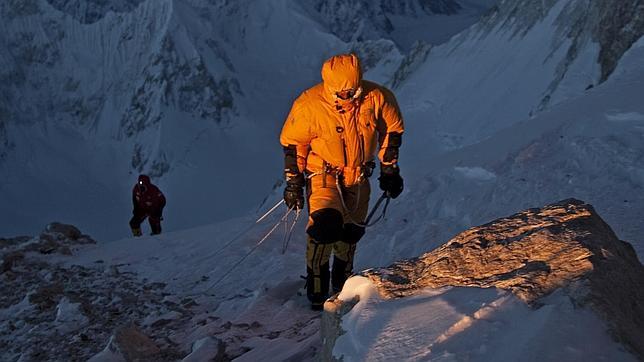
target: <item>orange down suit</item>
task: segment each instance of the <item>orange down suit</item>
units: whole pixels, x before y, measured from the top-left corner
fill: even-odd
[[[384,159],[389,143],[389,135],[403,133],[403,121],[393,93],[380,85],[362,79],[362,72],[358,58],[352,54],[334,56],[326,61],[322,68],[322,82],[305,91],[295,100],[281,132],[280,143],[285,147],[294,147],[297,151],[297,169],[306,175],[307,195],[309,214],[307,230],[310,240],[307,255],[307,269],[325,268],[328,274],[328,259],[333,248],[337,262],[339,256],[346,265],[342,272],[345,276],[335,278],[335,273],[341,274],[334,264],[334,290],[341,286],[352,268],[355,243],[364,235],[364,227],[357,225],[364,222],[368,211],[369,193],[368,168],[374,168],[376,153],[381,163],[396,163],[397,159]],[[349,89],[358,90],[352,99],[344,100],[336,96],[338,92]],[[325,271],[314,270],[315,275]],[[340,192],[335,182],[340,184]]]

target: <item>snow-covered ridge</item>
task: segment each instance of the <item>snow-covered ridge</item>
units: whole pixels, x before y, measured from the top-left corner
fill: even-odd
[[[600,48],[597,61],[601,66],[601,75],[599,81],[605,81],[613,71],[622,55],[644,34],[644,5],[639,1],[630,1],[608,2],[597,1],[591,2],[574,0],[560,1],[550,0],[537,2],[526,0],[517,1],[501,0],[486,16],[480,24],[492,28],[501,22],[504,28],[514,28],[516,35],[524,35],[539,22],[544,19],[551,10],[560,3],[565,4],[555,21],[558,33],[565,36],[558,41],[566,39],[570,41],[565,63],[560,66],[559,78],[563,78],[569,64],[573,62],[587,42],[591,41],[599,44]]]
[[[624,1],[615,6],[596,1],[592,2],[577,0],[546,1],[501,1],[478,23],[456,36],[448,43],[431,49],[429,53],[418,51],[404,62],[393,80],[409,120],[423,124],[421,139],[434,139],[439,148],[455,148],[481,140],[508,126],[531,117],[565,100],[575,98],[609,78],[622,56],[644,33],[644,9],[639,1]]]
[[[592,204],[615,231],[619,237],[632,243],[640,258],[644,255],[644,225],[640,222],[644,216],[643,169],[644,105],[640,100],[644,85],[642,67],[644,56],[644,38],[634,45],[625,55],[613,75],[605,82],[575,99],[566,101],[475,144],[436,155],[416,165],[415,170],[409,170],[410,166],[402,168],[406,179],[415,179],[417,183],[409,185],[398,207],[394,205],[390,212],[397,215],[388,226],[376,227],[372,231],[374,248],[380,251],[359,256],[358,260],[365,266],[388,264],[399,258],[416,256],[424,250],[408,240],[422,238],[433,241],[434,247],[448,240],[457,233],[474,225],[485,223],[518,210],[545,204],[568,197],[583,199]],[[394,236],[382,236],[391,228],[397,230]],[[416,230],[400,227],[408,224],[417,225]]]

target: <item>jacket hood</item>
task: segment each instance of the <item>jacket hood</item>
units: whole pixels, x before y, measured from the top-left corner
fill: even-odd
[[[359,59],[355,54],[340,54],[332,57],[323,63],[321,73],[325,91],[326,92],[331,95],[343,90],[352,89],[356,89],[360,86],[362,78],[362,71]]]
[[[151,182],[149,176],[142,174],[138,176],[138,182],[146,186],[149,186]]]

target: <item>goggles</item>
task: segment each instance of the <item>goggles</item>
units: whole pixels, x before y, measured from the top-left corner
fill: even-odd
[[[356,89],[350,89],[342,90],[338,92],[335,93],[335,95],[338,99],[345,100],[353,100],[357,99],[360,95],[362,91],[362,87],[360,87]]]

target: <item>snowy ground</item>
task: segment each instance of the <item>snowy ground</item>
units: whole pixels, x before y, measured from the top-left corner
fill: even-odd
[[[64,298],[39,298],[52,306],[40,308],[29,290],[39,284],[26,284],[17,290],[15,303],[0,311],[3,322],[18,326],[17,339],[0,339],[9,345],[20,344],[28,351],[33,351],[32,343],[39,340],[42,347],[68,337],[78,355],[91,356],[105,347],[115,327],[133,323],[163,342],[164,360],[178,360],[186,356],[194,343],[208,337],[216,337],[226,343],[226,357],[236,361],[283,360],[313,361],[320,351],[320,314],[309,310],[307,298],[300,293],[303,283],[299,276],[304,270],[304,221],[299,222],[286,252],[282,254],[284,230],[280,228],[258,246],[259,242],[285,212],[281,207],[262,223],[254,225],[256,215],[194,229],[74,248],[73,256],[51,255],[38,257],[52,265],[39,267],[54,277],[47,277],[50,282],[60,281],[65,291],[77,291],[81,300],[92,301],[89,305]],[[398,300],[384,301],[378,296],[373,285],[361,276],[349,280],[340,297],[348,300],[359,294],[361,300],[343,320],[342,326],[347,332],[337,340],[334,354],[347,361],[424,360],[455,361],[470,360],[587,361],[591,360],[632,361],[637,360],[610,338],[602,321],[588,310],[576,308],[566,296],[557,293],[545,298],[535,310],[505,291],[491,289],[461,288],[426,289],[414,296]],[[364,261],[385,250],[370,231],[359,249],[359,270],[364,268]],[[418,249],[426,247],[427,242],[412,236],[407,243]],[[415,226],[412,220],[407,226],[396,232],[409,233]],[[387,222],[404,223],[394,213]],[[391,231],[387,238],[396,239],[396,233]],[[47,354],[41,347],[40,357]],[[11,361],[17,356],[6,354]]]
[[[607,335],[603,322],[594,314],[587,310],[575,308],[567,296],[555,294],[543,299],[544,305],[537,309],[532,309],[508,292],[492,289],[462,288],[427,289],[414,296],[398,300],[382,301],[369,280],[362,277],[354,277],[338,297],[348,300],[359,294],[361,300],[343,319],[342,327],[348,332],[337,340],[334,352],[335,357],[344,356],[344,361],[380,361],[403,360],[452,361],[637,361]]]
[[[592,62],[597,49],[589,44],[555,101],[561,104],[532,118],[531,114],[556,70],[557,62],[544,60],[541,49],[550,47],[552,31],[545,22],[538,33],[507,41],[507,33],[499,31],[487,38],[458,39],[432,53],[426,65],[396,91],[408,121],[401,165],[407,191],[391,203],[387,220],[370,229],[358,248],[356,270],[382,266],[432,249],[466,228],[523,209],[574,196],[592,204],[623,240],[633,243],[641,259],[644,254],[644,103],[640,100],[644,90],[644,40],[636,44],[607,83],[582,92],[576,92],[596,76],[597,68]],[[47,256],[53,276],[75,290],[90,289],[96,292],[92,299],[107,296],[101,308],[114,307],[117,315],[130,311],[131,316],[120,316],[95,333],[90,345],[78,353],[98,353],[107,343],[112,327],[130,320],[149,327],[155,323],[181,327],[164,329],[177,358],[187,355],[193,342],[212,335],[227,342],[227,357],[242,360],[313,360],[319,348],[319,314],[309,311],[306,298],[299,293],[304,271],[304,220],[299,221],[286,252],[282,255],[282,227],[255,249],[257,243],[282,215],[283,208],[257,226],[253,221],[280,198],[277,189],[255,214],[188,230],[167,232],[157,237],[128,238],[78,249],[73,256]],[[420,359],[445,360],[634,360],[609,338],[598,318],[586,311],[573,308],[564,296],[551,295],[540,309],[531,310],[502,291],[467,289],[427,290],[413,298],[382,303],[367,286],[354,279],[343,293],[364,298],[343,324],[348,333],[338,340],[336,355],[349,360],[408,359],[411,354]],[[41,225],[59,217],[69,218],[82,213],[105,233],[127,233],[127,217],[119,220],[129,199],[118,200],[120,206],[99,207],[103,199],[130,193],[125,180],[115,188],[96,183],[104,165],[113,171],[116,160],[106,160],[79,174],[85,161],[78,154],[106,148],[108,156],[121,152],[114,144],[92,144],[73,132],[52,127],[45,135],[25,128],[25,147],[34,149],[17,161],[24,161],[2,186],[19,185],[39,170],[48,170],[58,176],[29,184],[23,193],[6,193],[9,204],[30,203],[49,210],[29,222]],[[291,80],[289,95],[252,88],[254,84],[275,82],[289,72],[289,66],[265,78],[252,79],[258,71],[247,73],[248,97],[267,106],[248,111],[253,122],[196,139],[180,160],[193,160],[176,166],[186,178],[166,181],[168,189],[181,190],[180,181],[189,179],[196,190],[212,186],[198,176],[207,169],[210,179],[223,182],[218,174],[222,172],[208,150],[228,147],[271,112],[274,119],[286,109],[285,100],[316,75],[312,70],[327,50],[304,49],[317,55],[292,60],[300,69],[309,69],[307,76]],[[21,340],[3,342],[30,345],[34,341],[60,339],[60,333],[82,342],[86,321],[101,320],[70,300],[61,299],[39,311],[27,296],[37,284],[15,288],[0,313],[2,323],[30,319],[41,326],[13,325],[26,333]],[[239,208],[230,190],[242,181],[228,178],[225,198],[218,198],[216,216],[208,204],[198,204],[201,221],[217,219],[228,209]],[[290,33],[294,39],[322,39],[327,47],[344,46],[327,35],[301,34],[299,25],[284,29],[284,19],[276,15],[267,25],[275,34]],[[51,164],[34,156],[42,152],[57,157],[56,149],[38,141],[53,137],[84,151],[59,157],[61,163]],[[191,215],[174,210],[166,214],[170,231]],[[214,199],[189,190],[175,193],[172,198],[192,201]],[[48,204],[42,195],[57,194],[54,184],[73,191]],[[267,147],[276,127],[253,133]],[[118,303],[132,295],[147,295],[143,305]],[[257,5],[250,18],[259,21],[270,9]],[[263,34],[259,29],[249,30],[249,42],[258,45]],[[16,219],[28,217],[27,210],[2,210]],[[509,50],[518,55],[501,63],[495,55]],[[240,64],[242,69],[252,69],[258,58]],[[289,52],[294,44],[279,42],[281,51]],[[252,154],[241,154],[230,163],[241,163]],[[264,190],[252,188],[257,195],[269,193],[270,185]],[[122,297],[109,294],[112,289],[124,290]],[[244,166],[244,175],[258,171]],[[15,359],[3,351],[0,359]],[[101,218],[103,212],[112,215],[107,221]],[[563,55],[555,50],[548,59]],[[466,74],[486,74],[481,79]],[[61,208],[61,215],[48,213]],[[261,162],[264,171],[272,165]],[[71,280],[81,274],[85,280]]]

